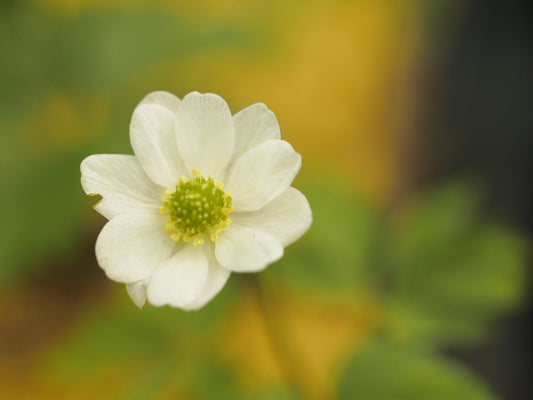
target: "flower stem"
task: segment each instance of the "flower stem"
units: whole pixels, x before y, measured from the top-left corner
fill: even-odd
[[[267,335],[270,341],[280,368],[288,388],[296,393],[305,393],[309,391],[306,381],[306,372],[304,360],[292,344],[286,324],[283,317],[283,305],[279,300],[279,296],[269,296],[268,283],[264,278],[262,279],[257,275],[251,275],[249,281],[251,287],[262,315]],[[314,399],[321,400],[315,393]]]

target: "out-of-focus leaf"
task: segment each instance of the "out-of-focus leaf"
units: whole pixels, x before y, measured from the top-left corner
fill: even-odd
[[[403,217],[397,225],[394,246],[394,262],[401,273],[398,279],[403,282],[416,278],[419,272],[423,272],[434,268],[434,264],[446,264],[456,253],[456,246],[469,237],[475,223],[478,219],[476,214],[477,210],[479,193],[475,186],[455,182],[425,193],[418,199],[406,205]]]
[[[368,282],[368,274],[374,262],[376,238],[381,228],[379,214],[371,205],[351,195],[341,185],[328,183],[310,185],[303,190],[309,200],[313,213],[313,223],[310,229],[297,244],[287,249],[284,258],[268,270],[291,285],[318,290],[330,291],[340,289],[352,290]]]
[[[50,256],[55,252],[68,252],[83,233],[81,225],[85,215],[79,212],[80,208],[85,205],[79,185],[79,159],[75,157],[66,157],[51,161],[46,166],[37,168],[33,163],[13,172],[15,176],[5,176],[0,179],[3,189],[0,205],[2,216],[2,223],[0,229],[0,281],[11,280],[25,273],[29,267],[38,268],[38,263],[29,264],[39,256]]]
[[[74,335],[64,344],[51,353],[45,369],[47,382],[66,396],[78,387],[101,382],[102,386],[100,393],[95,387],[88,398],[107,396],[123,399],[144,399],[165,397],[162,393],[194,393],[201,394],[200,398],[212,398],[231,399],[230,394],[236,392],[232,376],[216,360],[215,347],[218,343],[217,327],[234,300],[235,284],[228,284],[224,291],[200,312],[185,312],[170,308],[158,308],[148,307],[141,312],[129,302],[113,307],[110,311],[100,312],[81,326],[80,332]],[[112,377],[116,385],[112,388],[106,387],[107,377]]]
[[[348,363],[342,375],[339,386],[340,400],[347,400],[360,399],[369,400],[491,400],[495,399],[479,381],[464,369],[440,357],[421,353],[413,348],[401,348],[390,344],[376,343],[365,348],[354,355]]]
[[[13,99],[11,104],[22,105],[21,100],[38,100],[36,96],[50,89],[63,90],[85,95],[105,91],[129,78],[132,73],[161,60],[207,50],[248,46],[253,42],[253,34],[234,24],[226,23],[200,24],[197,20],[174,13],[166,13],[153,7],[125,7],[87,11],[74,18],[62,18],[34,7],[18,7],[1,26],[0,31],[2,38],[0,44],[10,54],[0,66],[0,86],[12,90]]]
[[[448,342],[472,339],[482,334],[486,323],[503,311],[516,305],[522,296],[524,267],[524,242],[504,227],[493,223],[481,223],[476,208],[476,187],[455,183],[440,189],[424,198],[415,205],[396,228],[391,258],[394,269],[394,278],[389,303],[392,333],[399,338],[418,340],[422,339],[432,342]]]
[[[106,312],[102,313],[92,321],[88,321],[81,334],[71,344],[60,349],[55,361],[59,367],[55,371],[63,371],[68,379],[74,379],[105,365],[130,361],[161,362],[172,360],[178,355],[181,362],[189,361],[190,358],[202,358],[211,346],[210,338],[215,326],[232,301],[235,290],[234,285],[229,285],[209,304],[200,312],[186,312],[167,307],[158,308],[148,307],[141,312],[129,302]]]
[[[303,398],[296,394],[286,389],[278,388],[274,388],[272,389],[268,389],[256,396],[254,396],[253,400],[303,400]]]
[[[116,304],[106,312],[99,311],[91,320],[85,321],[78,332],[49,355],[49,360],[45,366],[47,386],[57,393],[58,398],[70,398],[74,392],[76,399],[91,399],[95,398],[129,400],[160,399],[213,399],[228,400],[262,399],[299,400],[298,394],[282,386],[284,382],[268,381],[252,387],[245,387],[240,376],[220,354],[231,339],[225,335],[227,326],[234,320],[228,316],[241,313],[241,301],[250,299],[240,296],[237,301],[236,295],[242,295],[242,285],[238,279],[232,279],[223,291],[200,312],[185,312],[174,309],[149,307],[141,312],[129,302],[125,304]],[[243,337],[257,335],[257,331],[245,329],[240,333]],[[255,349],[248,349],[251,358]]]

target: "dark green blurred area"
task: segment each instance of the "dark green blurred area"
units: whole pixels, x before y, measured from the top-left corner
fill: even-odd
[[[498,317],[519,309],[524,302],[527,276],[528,241],[511,227],[481,212],[484,190],[463,175],[411,193],[396,202],[394,189],[397,149],[391,140],[402,135],[381,124],[389,117],[379,95],[363,99],[367,109],[359,111],[349,84],[362,91],[381,87],[387,97],[404,75],[384,68],[392,59],[409,70],[424,53],[421,36],[446,34],[460,14],[460,8],[440,1],[428,6],[381,1],[333,2],[259,2],[254,7],[244,2],[210,3],[204,7],[170,2],[96,3],[43,0],[1,3],[0,11],[0,173],[0,279],[2,320],[0,326],[0,394],[1,398],[106,399],[363,399],[367,400],[422,399],[495,399],[490,387],[467,368],[441,354],[443,346],[476,344],[486,339]],[[79,165],[84,156],[99,153],[129,153],[128,128],[132,110],[144,95],[159,88],[184,96],[189,90],[221,91],[234,113],[259,93],[280,118],[282,134],[303,152],[304,168],[295,184],[309,199],[315,219],[312,228],[301,240],[287,249],[283,259],[256,276],[233,276],[220,295],[202,311],[187,313],[169,308],[137,310],[120,284],[109,283],[96,264],[92,247],[104,219],[90,209],[94,202],[81,191]],[[341,53],[352,46],[352,26],[367,22],[359,31],[377,42],[357,47],[357,57],[347,57],[345,75],[306,77],[305,65],[314,72],[333,69],[319,51],[339,44]],[[326,119],[347,127],[343,132],[308,131],[319,94],[324,96]],[[395,29],[404,30],[409,21],[412,52],[396,53]],[[315,55],[315,30],[332,31]],[[359,117],[372,134],[359,136],[351,122]],[[370,154],[375,161],[349,169],[362,154]],[[328,96],[347,86],[338,96],[341,108]],[[302,75],[294,88],[282,89]],[[330,153],[336,149],[346,149],[344,154]]]

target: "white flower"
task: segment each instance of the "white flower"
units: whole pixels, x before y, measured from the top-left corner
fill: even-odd
[[[125,283],[129,294],[138,307],[142,307],[147,301],[154,306],[169,305],[187,310],[202,308],[223,288],[231,272],[258,272],[282,256],[284,247],[295,241],[308,230],[312,220],[310,207],[305,197],[290,185],[301,166],[301,158],[286,141],[281,140],[279,126],[275,116],[264,104],[254,104],[232,116],[226,102],[218,95],[192,92],[180,100],[168,92],[154,92],[145,97],[134,111],[130,126],[130,139],[135,155],[91,155],[81,163],[81,182],[84,190],[88,195],[98,194],[104,197],[94,208],[109,220],[99,235],[96,244],[96,256],[99,264],[111,280]]]

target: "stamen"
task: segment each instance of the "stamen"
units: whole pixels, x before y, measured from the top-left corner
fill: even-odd
[[[178,179],[174,192],[167,188],[162,199],[163,204],[160,208],[160,213],[169,216],[165,225],[165,232],[169,234],[172,240],[177,242],[181,239],[185,242],[191,242],[195,246],[201,246],[205,241],[204,235],[214,242],[219,236],[232,222],[227,216],[233,212],[232,199],[231,193],[223,191],[224,186],[222,182],[215,182],[211,176],[205,179],[197,169],[192,169],[193,179],[182,177]]]

